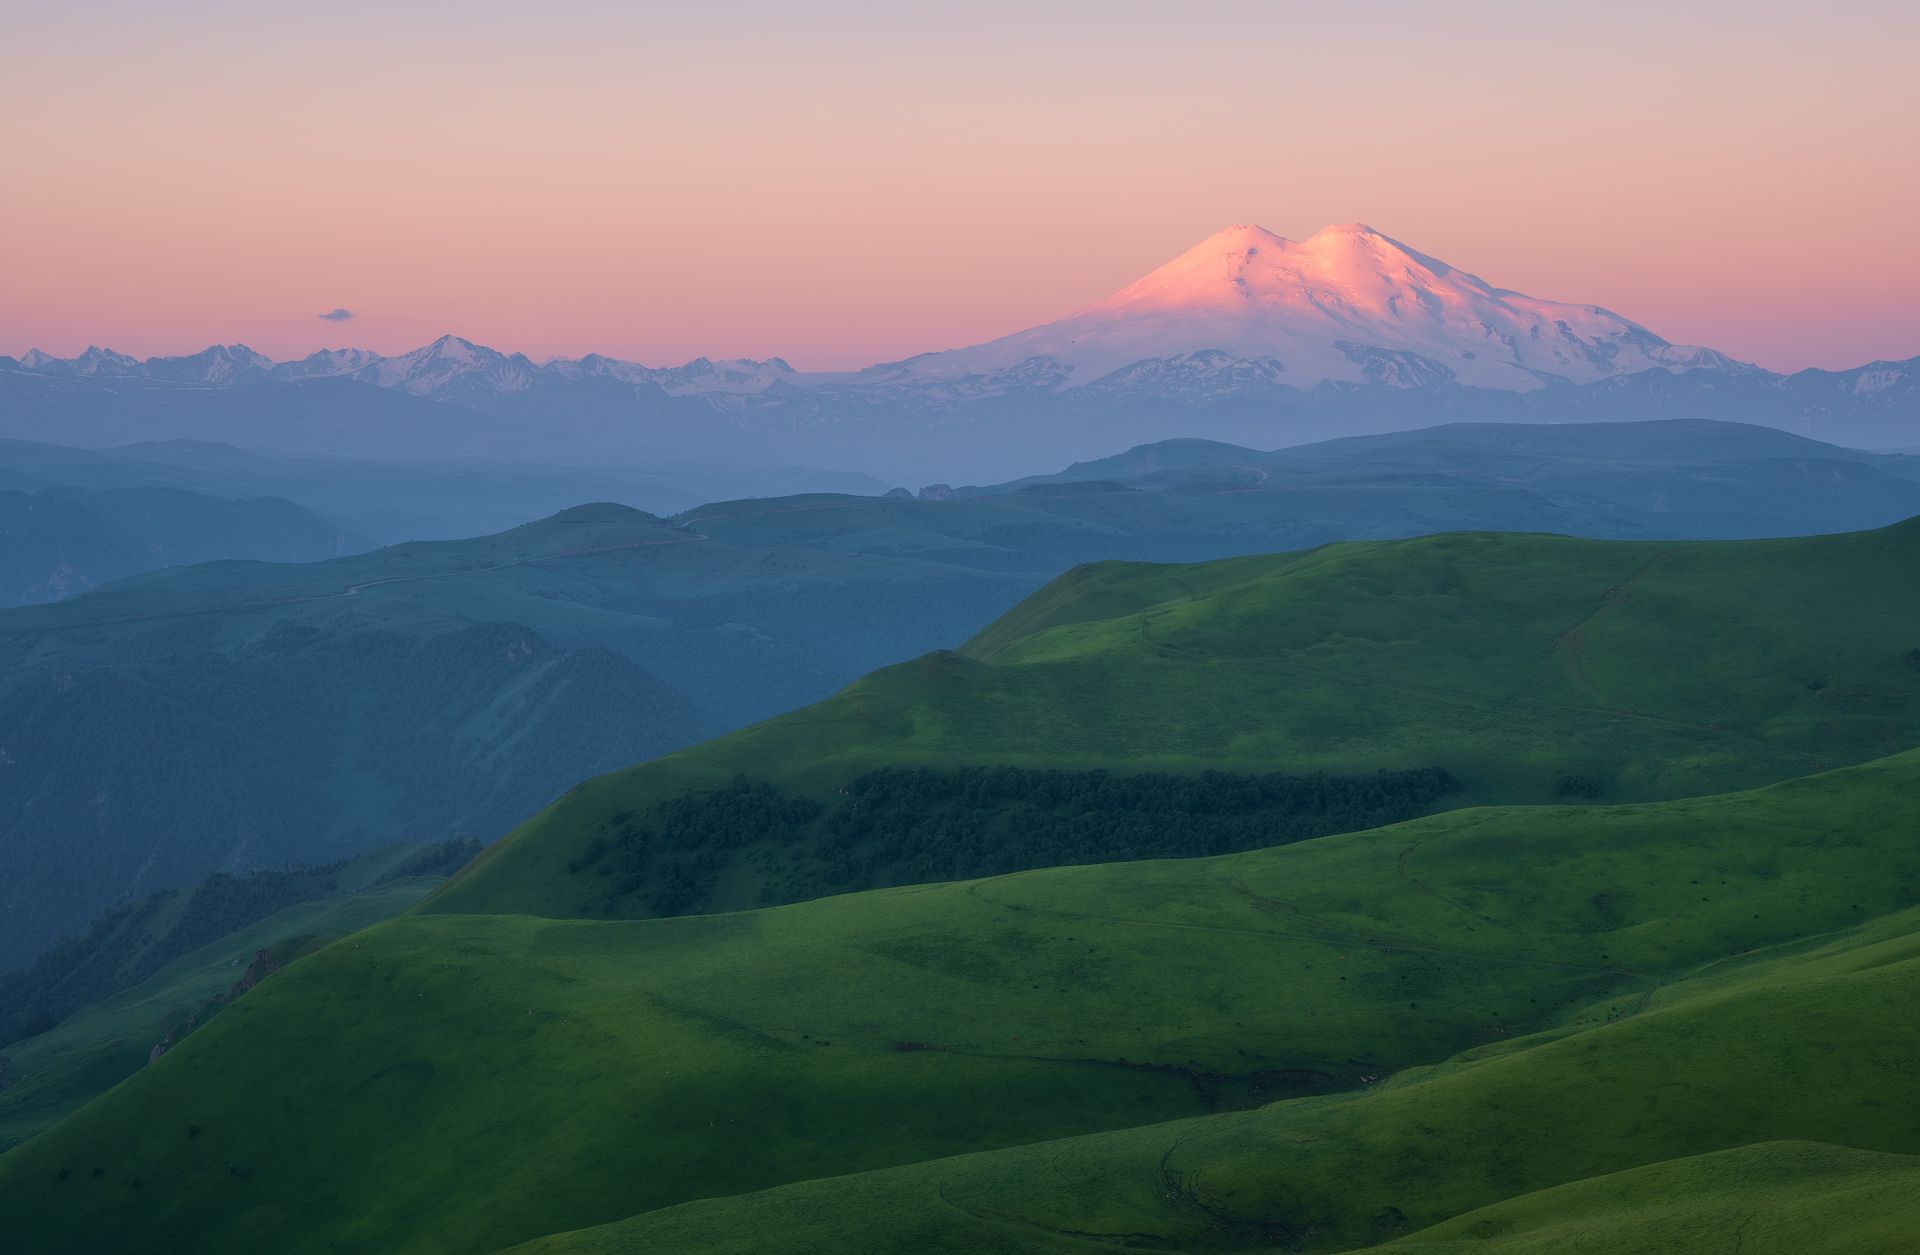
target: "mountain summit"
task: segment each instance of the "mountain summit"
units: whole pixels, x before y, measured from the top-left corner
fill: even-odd
[[[127,375],[208,384],[342,377],[427,398],[481,407],[567,385],[625,384],[653,397],[708,398],[719,408],[796,403],[812,412],[843,403],[942,409],[979,400],[1078,391],[1099,383],[1098,393],[1205,404],[1287,390],[1310,394],[1324,385],[1431,391],[1454,386],[1526,393],[1554,384],[1588,384],[1651,371],[1765,374],[1713,350],[1671,344],[1645,327],[1601,307],[1543,300],[1492,285],[1360,223],[1328,226],[1301,242],[1256,225],[1229,226],[1110,296],[1056,321],[971,347],[928,353],[850,373],[795,371],[783,360],[697,361],[666,369],[594,354],[539,363],[449,335],[410,352],[389,357],[356,349],[321,353],[278,365],[241,346],[219,346],[192,357],[140,361],[96,348],[69,362],[34,353],[0,366],[65,375]]]
[[[1430,386],[1451,382],[1522,392],[1557,382],[1582,383],[1652,369],[1698,366],[1702,350],[1672,345],[1640,325],[1600,307],[1548,301],[1501,289],[1360,224],[1332,225],[1298,243],[1257,225],[1230,226],[1107,298],[1055,322],[973,347],[918,357],[891,368],[900,375],[947,377],[997,373],[1038,358],[1066,367],[1065,387],[1086,385],[1139,362],[1214,351],[1266,366],[1272,379],[1304,390],[1326,382]]]
[[[402,355],[343,348],[277,364],[238,344],[143,362],[97,347],[67,361],[36,352],[0,359],[0,404],[10,438],[112,443],[150,438],[161,415],[169,434],[264,449],[389,457],[401,446],[499,457],[503,438],[516,452],[574,465],[610,458],[752,456],[945,482],[1005,480],[1094,453],[1185,436],[1264,448],[1455,421],[1555,422],[1690,417],[1765,423],[1827,440],[1883,448],[1920,448],[1920,358],[1782,376],[1705,348],[1674,345],[1640,324],[1599,306],[1546,300],[1498,287],[1359,222],[1329,226],[1298,242],[1250,223],[1226,228],[1110,295],[1053,322],[979,344],[844,372],[797,371],[785,360],[707,360],[664,368],[597,354],[538,362],[449,335]]]

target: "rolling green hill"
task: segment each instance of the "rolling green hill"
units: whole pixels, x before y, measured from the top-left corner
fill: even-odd
[[[831,701],[579,788],[409,914],[296,960],[111,1093],[0,1158],[0,1225],[32,1247],[484,1251],[535,1241],[564,1250],[1342,1249],[1390,1240],[1553,1240],[1569,1214],[1648,1240],[1760,1194],[1780,1235],[1898,1189],[1920,1149],[1907,1009],[1920,994],[1920,860],[1908,812],[1920,775],[1920,650],[1911,582],[1920,526],[1785,542],[1653,544],[1468,534],[1175,568],[1105,564],[1068,575],[965,646],[873,675]],[[833,896],[751,912],[632,920],[677,884],[679,909],[912,876],[915,858],[1049,856],[1135,812],[1154,817],[1120,861]],[[1212,858],[1142,859],[1166,827],[1185,853],[1262,828],[1284,840],[1374,806],[1506,801]],[[1784,1192],[1765,1185],[1798,1155],[1831,1160]],[[1848,1219],[1869,1237],[1884,1215]]]
[[[1590,1255],[1695,1255],[1734,1250],[1749,1255],[1853,1255],[1910,1250],[1912,1229],[1919,1216],[1920,1156],[1879,1154],[1814,1143],[1766,1142],[1589,1178],[1489,1207],[1373,1249],[1416,1255]],[[516,1255],[624,1255],[661,1250],[736,1255],[752,1252],[921,1249],[987,1255],[1066,1255],[1160,1249],[1157,1232],[1063,1231],[996,1208],[994,1200],[1015,1181],[987,1177],[984,1163],[944,1163],[936,1189],[953,1190],[931,1200],[924,1190],[932,1171],[904,1170],[661,1211],[634,1223],[605,1226],[515,1246]],[[1253,1221],[1235,1232],[1231,1218],[1185,1199],[1193,1215],[1186,1226],[1162,1225],[1195,1251],[1263,1251],[1303,1249],[1288,1233]],[[994,1168],[1054,1172],[1060,1163],[1003,1152]],[[1139,1218],[1116,1198],[1114,1210],[1093,1220],[1123,1225]],[[1381,1233],[1404,1227],[1398,1217],[1383,1213]],[[1084,1170],[1111,1171],[1113,1164],[1073,1163]]]
[[[1619,1255],[1678,1255],[1727,1247],[1759,1254],[1848,1255],[1855,1252],[1897,1251],[1910,1244],[1920,1216],[1920,1156],[1878,1154],[1814,1143],[1763,1142],[1725,1151],[1636,1168],[1563,1186],[1470,1213],[1393,1245],[1416,1255],[1469,1255],[1494,1250],[1530,1255],[1566,1255],[1598,1246]]]
[[[1920,862],[1906,818],[1920,753],[1750,792],[1643,805],[1477,809],[1226,858],[1111,864],[849,896],[741,915],[617,922],[416,915],[363,931],[292,965],[101,1101],[0,1159],[0,1222],[31,1247],[474,1251],[619,1221],[560,1250],[1070,1249],[1101,1233],[1179,1249],[1345,1248],[1606,1173],[1778,1139],[1816,1140],[1894,1156],[1920,1153],[1907,1009],[1920,989]]]
[[[1735,425],[1680,422],[1541,429],[1458,428],[1264,456],[1208,445],[1195,463],[1155,446],[1134,455],[1171,464],[1121,484],[1072,480],[941,501],[822,494],[716,503],[667,521],[612,505],[583,507],[489,538],[403,545],[311,565],[220,562],[121,580],[59,606],[0,612],[0,885],[0,969],[20,964],[122,898],[194,882],[209,873],[330,861],[391,840],[494,839],[579,781],[817,701],[875,668],[963,639],[1072,564],[1099,559],[1189,561],[1462,528],[1565,531],[1616,537],[1708,536],[1846,528],[1898,517],[1920,502],[1901,462]],[[641,868],[598,861],[600,913],[754,905],[832,890],[1130,853],[1203,854],[1245,845],[1214,828],[1152,850],[1130,837],[1089,840],[1092,813],[1058,814],[1043,848],[1001,846],[998,861],[958,857],[989,836],[923,828],[905,850],[873,850],[856,815],[824,814],[765,870],[687,867],[686,849]],[[1532,748],[1509,782],[1469,780],[1460,800],[1567,795],[1652,796],[1773,779],[1811,765],[1783,762],[1751,775],[1716,774],[1680,745],[1659,789],[1589,745],[1598,725],[1578,744]],[[1286,818],[1295,837],[1388,821],[1413,812],[1357,798],[1355,777],[1447,767],[1421,745],[1259,746],[1257,733],[1222,766],[1238,776],[1337,774],[1348,801]],[[1054,763],[1049,704],[1085,699],[1067,692],[1018,697],[1008,709],[1043,769],[1102,767],[1111,747],[1083,746],[1077,762]],[[1299,706],[1295,724],[1339,739],[1352,720],[1328,687],[1307,693],[1270,668],[1257,700]],[[248,455],[195,446],[139,449],[144,466],[265,473]],[[71,474],[72,451],[34,449],[34,474]],[[1229,712],[1245,699],[1201,686],[1193,699]],[[633,855],[632,824],[597,835]],[[1221,754],[1219,738],[1195,742],[1189,761]],[[1178,736],[1199,735],[1201,719],[1183,716]]]
[[[1920,562],[1920,521],[1869,533],[1777,541],[1643,544],[1492,534],[1451,535],[1188,566],[1095,565],[1063,576],[955,653],[936,654],[875,673],[826,702],[580,787],[493,848],[426,905],[428,909],[600,916],[746,907],[838,890],[1008,870],[1008,864],[944,862],[923,876],[917,862],[954,830],[931,811],[877,834],[856,804],[877,773],[906,768],[951,772],[984,764],[1030,772],[1033,789],[1049,788],[1045,771],[1324,773],[1349,781],[1380,771],[1445,770],[1461,787],[1425,803],[1659,799],[1742,788],[1883,755],[1920,741],[1920,592],[1906,575]],[[760,807],[752,836],[729,835],[728,806]],[[1178,844],[1129,854],[1209,852]]]
[[[1466,1053],[1351,1093],[789,1185],[768,1192],[698,1201],[514,1249],[546,1253],[811,1251],[823,1249],[1028,1252],[1159,1249],[1222,1251],[1399,1249],[1411,1252],[1703,1252],[1900,1251],[1910,1249],[1920,1134],[1911,1117],[1917,1089],[1904,1044],[1920,979],[1920,921],[1911,910],[1802,955],[1750,965],[1744,981],[1665,989],[1648,1007],[1584,1031],[1559,1030]]]
[[[1871,1241],[1894,1225],[1920,1149],[1907,1008],[1920,996],[1920,864],[1909,813],[1920,775],[1920,520],[1873,532],[1756,542],[1614,541],[1471,532],[1188,565],[1094,564],[1060,577],[962,646],[878,671],[825,702],[578,786],[399,919],[420,883],[292,908],[9,1050],[0,1132],[28,1139],[0,1157],[0,1228],[28,1248],[448,1251],[1106,1250],[1556,1249],[1597,1231],[1625,1249],[1671,1250],[1744,1214],[1755,1242]],[[465,747],[440,770],[467,805],[605,738],[591,711],[662,709],[590,673],[569,688],[515,670],[593,653],[567,632],[627,631],[644,603],[781,588],[762,550],[614,507],[591,507],[481,542],[401,547],[308,568],[240,563],[150,575],[15,617],[15,675],[53,686],[6,746],[9,771],[85,792],[31,749],[98,701],[126,716],[129,692],[212,693],[222,740],[196,741],[193,707],[155,709],[257,789],[262,808],[197,836],[243,840],[322,810],[268,767],[274,735],[318,737],[295,695],[320,677],[372,677],[334,707],[373,798],[416,741]],[[865,542],[784,551],[793,586],[814,593],[825,563],[872,564]],[[154,807],[174,795],[125,774],[153,754],[133,737],[96,757]],[[153,685],[189,658],[196,688]],[[273,960],[235,979],[235,958],[264,948]],[[287,654],[312,670],[263,687]],[[517,625],[537,613],[567,653]]]
[[[0,1046],[46,1031],[77,1010],[149,978],[176,959],[295,904],[352,893],[395,875],[447,874],[473,858],[478,843],[456,842],[430,846],[402,845],[370,851],[350,860],[236,877],[219,872],[191,888],[164,890],[119,906],[97,919],[86,934],[63,941],[38,957],[30,967],[0,976]]]
[[[0,1150],[45,1129],[145,1066],[157,1048],[165,1049],[217,1013],[251,973],[255,954],[266,949],[279,956],[365,927],[399,913],[444,880],[455,846],[400,846],[365,853],[346,865],[260,877],[266,887],[249,892],[250,882],[215,878],[191,891],[164,893],[111,914],[88,936],[55,948],[28,970],[0,980],[0,1001],[9,1012],[32,1014],[39,1006],[21,1004],[37,995],[44,1004],[77,992],[87,1008],[24,1040],[0,1039]],[[291,904],[270,911],[277,897]]]

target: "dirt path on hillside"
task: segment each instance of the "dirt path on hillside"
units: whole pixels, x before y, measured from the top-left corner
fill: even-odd
[[[1584,658],[1588,631],[1620,613],[1632,603],[1638,582],[1680,553],[1698,545],[1687,545],[1669,549],[1655,555],[1630,574],[1625,581],[1606,590],[1599,605],[1578,623],[1562,632],[1556,639],[1553,648],[1577,686],[1608,707],[1629,715],[1636,714],[1630,707],[1611,705],[1585,669]]]

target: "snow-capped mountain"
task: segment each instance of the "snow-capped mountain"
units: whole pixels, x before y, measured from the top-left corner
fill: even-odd
[[[1324,383],[1430,388],[1451,384],[1525,392],[1553,383],[1579,383],[1652,369],[1751,369],[1711,350],[1675,346],[1640,325],[1600,307],[1542,300],[1497,287],[1399,243],[1363,224],[1330,226],[1299,243],[1252,224],[1228,228],[1114,294],[1063,319],[983,344],[871,368],[867,376],[888,381],[992,375],[1041,358],[1063,367],[1062,388],[1085,387],[1144,362],[1209,353],[1224,369],[1254,373],[1305,391]]]
[[[653,368],[595,353],[576,359],[554,358],[541,369],[548,375],[567,380],[606,379],[629,384],[654,385],[673,397],[709,393],[732,394],[754,394],[779,383],[793,383],[804,378],[781,358],[712,360],[703,356],[678,367]]]
[[[199,353],[185,356],[152,358],[141,365],[140,373],[145,377],[180,382],[225,385],[254,381],[269,377],[275,366],[272,360],[243,345],[213,345]]]
[[[366,349],[319,350],[303,359],[281,363],[273,367],[273,374],[276,379],[294,380],[348,376],[384,360],[381,355]]]
[[[1190,435],[1264,447],[1460,420],[1548,421],[1690,417],[1769,423],[1816,437],[1877,447],[1920,447],[1920,361],[1872,363],[1851,371],[1775,374],[1705,347],[1673,345],[1646,327],[1601,307],[1545,300],[1498,287],[1358,223],[1292,241],[1257,226],[1229,227],[1104,299],[1053,322],[995,340],[843,373],[797,372],[785,360],[707,360],[663,368],[599,354],[537,362],[449,335],[402,355],[341,348],[278,364],[239,344],[142,362],[97,346],[66,361],[36,351],[0,361],[0,414],[0,435],[67,431],[83,420],[118,436],[181,435],[336,452],[348,428],[373,456],[393,441],[457,445],[477,455],[511,442],[527,456],[596,459],[617,448],[733,456],[742,451],[888,473],[918,466],[935,478],[1000,477],[1105,448]],[[224,407],[185,393],[210,389],[236,392]],[[242,395],[248,388],[296,389],[269,397]],[[407,412],[404,426],[375,416]]]
[[[1828,397],[1856,407],[1880,411],[1913,406],[1920,401],[1920,358],[1901,361],[1877,361],[1845,371],[1808,370],[1796,373],[1788,380],[1794,389],[1804,395]]]
[[[598,354],[538,364],[449,334],[413,351],[389,357],[350,348],[278,365],[242,346],[217,346],[190,357],[137,360],[94,347],[67,363],[33,352],[19,362],[23,369],[81,374],[135,374],[172,381],[217,384],[267,378],[286,380],[343,377],[424,397],[472,402],[585,379],[651,386],[675,397],[718,395],[735,397],[819,387],[953,404],[984,396],[1083,389],[1214,395],[1242,388],[1310,390],[1325,384],[1432,390],[1452,385],[1521,392],[1561,383],[1579,384],[1651,370],[1758,371],[1711,349],[1673,345],[1637,323],[1597,306],[1548,301],[1500,288],[1357,223],[1326,228],[1300,243],[1251,224],[1225,229],[1104,300],[1059,320],[986,343],[877,365],[855,374],[798,373],[781,359],[712,361],[704,357],[676,368],[651,367]]]
[[[37,349],[30,349],[19,361],[19,368],[50,374],[74,376],[118,376],[139,374],[144,364],[138,359],[90,344],[83,352],[71,359],[56,358]]]
[[[526,356],[517,353],[508,355],[452,335],[445,335],[424,347],[399,355],[380,359],[353,373],[353,378],[382,387],[395,388],[416,396],[439,397],[456,390],[483,395],[522,392],[532,386],[537,367]]]

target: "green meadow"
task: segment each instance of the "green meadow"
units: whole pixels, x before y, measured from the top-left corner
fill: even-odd
[[[1307,552],[1188,565],[1094,564],[1061,577],[963,647],[878,671],[825,702],[584,785],[499,843],[427,904],[428,910],[594,916],[645,914],[665,861],[625,887],[583,858],[630,819],[744,776],[791,794],[829,802],[850,780],[875,769],[967,763],[1079,770],[1367,773],[1440,767],[1461,784],[1442,804],[1661,799],[1733,790],[1867,760],[1920,743],[1920,585],[1909,577],[1920,554],[1920,524],[1874,532],[1758,542],[1629,543],[1487,533],[1334,545]],[[817,884],[825,859],[811,832],[711,852],[703,892],[688,909],[733,910],[781,900],[783,883]],[[904,869],[877,863],[834,883],[853,890],[911,880]]]
[[[1907,817],[1920,754],[1745,793],[1633,806],[1476,809],[1244,855],[1045,870],[979,882],[886,890],[746,914],[619,922],[456,916],[402,918],[347,938],[281,972],[111,1095],[0,1161],[0,1212],[18,1232],[115,1251],[155,1240],[207,1250],[484,1250],[640,1213],[630,1249],[770,1249],[770,1225],[812,1250],[775,1187],[825,1192],[820,1224],[912,1222],[897,1190],[933,1191],[918,1222],[952,1234],[945,1249],[975,1249],[939,1199],[962,1187],[1043,1229],[1151,1233],[1176,1247],[1221,1207],[1256,1230],[1285,1226],[1320,1249],[1371,1240],[1371,1219],[1395,1209],[1411,1228],[1595,1174],[1787,1136],[1891,1153],[1916,1149],[1907,1045],[1919,942],[1904,912],[1920,901],[1920,858]],[[1161,1207],[1154,1169],[1177,1144],[1203,1206],[1174,1205],[1152,1230],[1134,1210]],[[1050,1192],[1078,1175],[1100,1186],[1095,1200]],[[1845,1083],[1811,1083],[1835,1055],[1846,1058]]]
[[[1910,1064],[1920,985],[1920,735],[1920,525],[1793,541],[1680,544],[1467,534],[1187,566],[1095,565],[1058,580],[963,648],[876,673],[825,703],[575,789],[409,913],[324,944],[286,966],[114,1090],[0,1157],[0,1228],[27,1250],[708,1252],[1185,1250],[1672,1251],[1901,1249],[1920,1161],[1920,1076]],[[1052,788],[1067,774],[1324,773],[1329,780],[1438,768],[1459,784],[1434,814],[1209,858],[1137,858],[927,884],[853,849],[871,889],[740,911],[827,857],[833,819],[865,772],[1012,767],[1008,787]],[[699,913],[644,919],[657,876],[709,876]],[[721,835],[708,853],[666,846],[605,873],[611,854],[689,828]],[[996,793],[982,813],[1017,832],[1035,814]]]
[[[365,855],[343,871],[340,893],[287,907],[168,962],[150,976],[87,1007],[48,1030],[0,1048],[9,1085],[0,1089],[0,1150],[50,1126],[146,1065],[154,1046],[183,1035],[221,1009],[221,1000],[245,977],[256,952],[309,948],[401,913],[442,882],[445,875],[408,875],[400,865],[420,847],[401,846]],[[140,929],[162,936],[188,895],[179,893],[164,903],[160,912],[135,918]],[[103,942],[119,952],[137,948],[137,940],[118,932]]]

